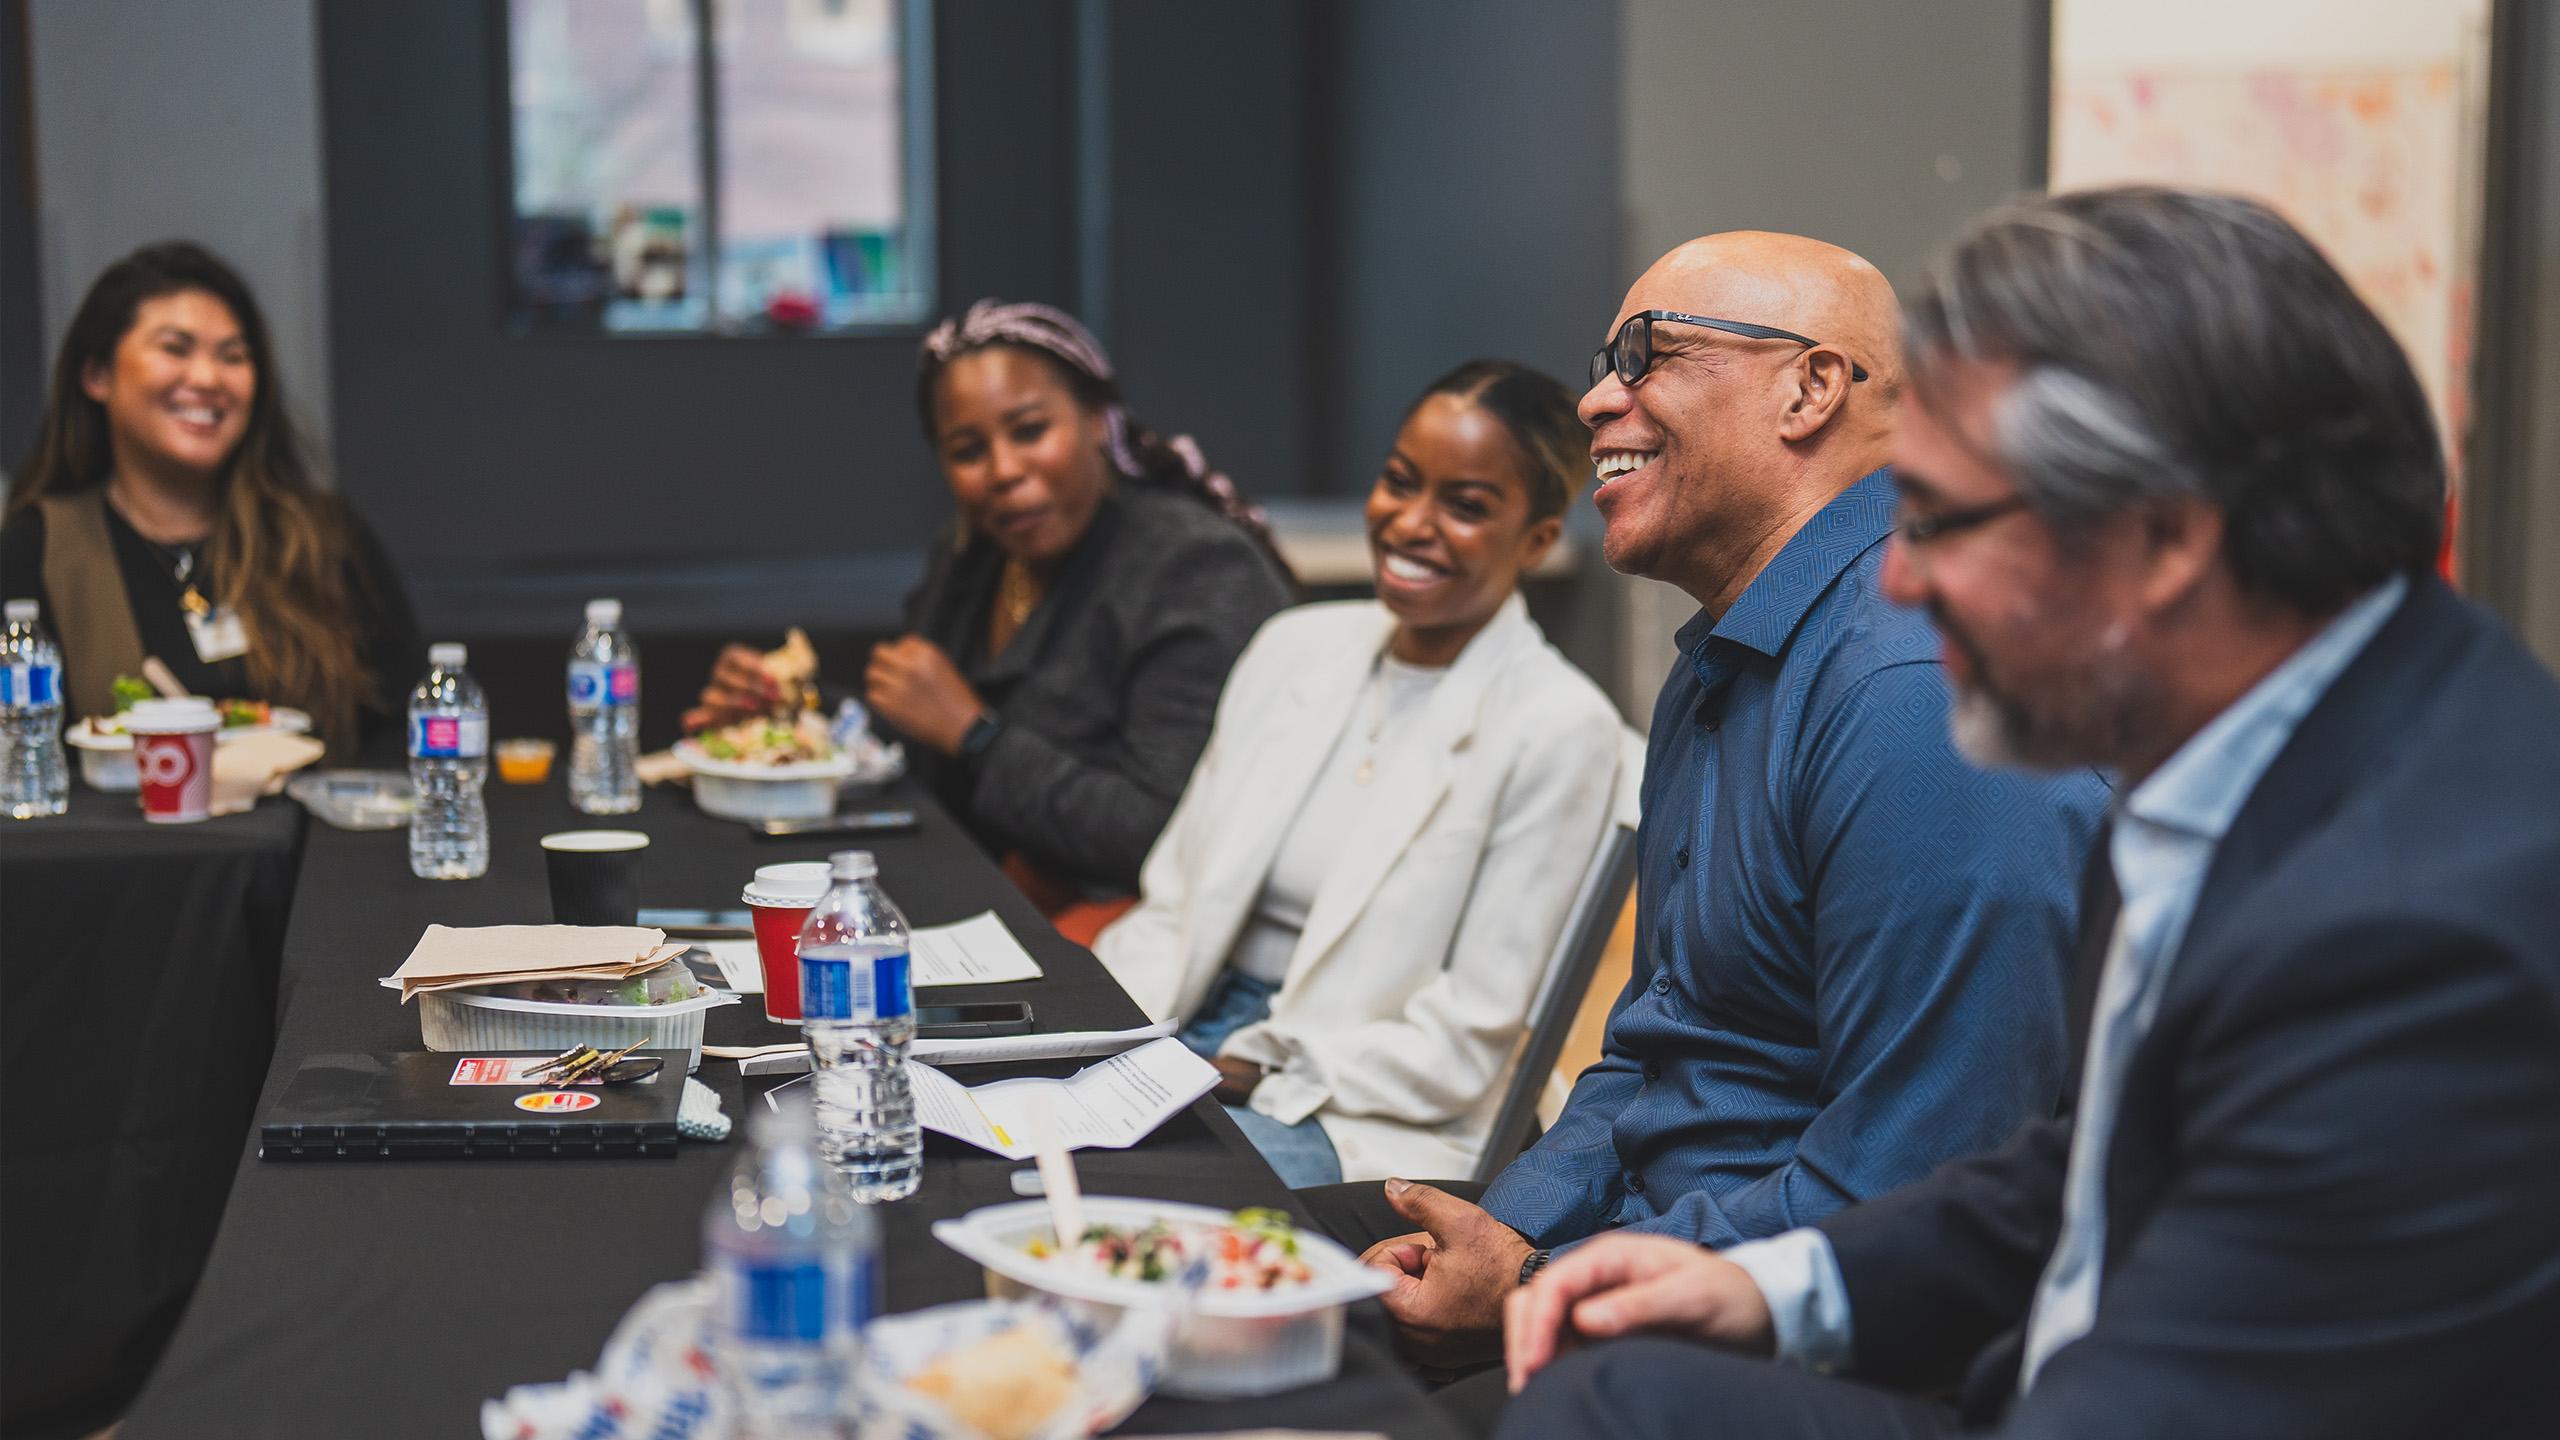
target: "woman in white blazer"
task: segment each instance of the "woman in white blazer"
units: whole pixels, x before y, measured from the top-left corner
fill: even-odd
[[[1379,599],[1300,606],[1265,622],[1227,680],[1206,752],[1142,870],[1139,905],[1098,937],[1096,953],[1153,1018],[1181,1017],[1183,1038],[1221,1068],[1219,1096],[1289,1184],[1472,1172],[1531,1003],[1583,875],[1609,823],[1626,732],[1602,692],[1544,641],[1516,589],[1554,542],[1588,443],[1569,394],[1553,379],[1508,362],[1476,361],[1436,381],[1409,413],[1365,508]]]

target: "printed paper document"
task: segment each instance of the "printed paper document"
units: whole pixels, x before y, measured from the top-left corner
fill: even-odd
[[[1029,1114],[1032,1094],[1045,1091],[1053,1096],[1059,1133],[1067,1148],[1128,1148],[1217,1085],[1217,1069],[1170,1036],[1100,1062],[1066,1079],[1016,1078],[967,1088],[932,1066],[918,1062],[909,1066],[920,1125],[1015,1160],[1031,1158]],[[767,1093],[770,1104],[782,1091],[809,1082],[804,1078]]]
[[[1014,982],[1042,977],[1042,969],[995,912],[985,911],[960,922],[917,929],[911,933],[912,982],[916,987]],[[718,965],[729,988],[741,994],[763,994],[762,969],[755,942],[748,940],[700,942]]]

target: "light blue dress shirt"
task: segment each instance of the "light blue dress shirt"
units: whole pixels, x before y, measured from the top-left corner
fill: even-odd
[[[2408,586],[2397,576],[2347,607],[2322,631],[2209,723],[2124,798],[2112,832],[2110,858],[2123,902],[2100,978],[2066,1174],[2063,1225],[2030,1309],[2019,1388],[2024,1394],[2053,1353],[2087,1332],[2095,1320],[2106,1231],[2104,1168],[2131,1055],[2148,1033],[2214,854],[2251,792],[2303,718],[2398,606]],[[1828,1241],[1817,1229],[1799,1229],[1723,1252],[1752,1276],[1769,1302],[1779,1359],[1821,1370],[1846,1365],[1854,1345],[1846,1290]]]

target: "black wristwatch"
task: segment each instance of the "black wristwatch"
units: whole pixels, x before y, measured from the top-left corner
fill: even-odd
[[[1517,1283],[1522,1286],[1527,1285],[1552,1259],[1553,1252],[1549,1249],[1534,1249],[1523,1261],[1518,1272]]]
[[[994,710],[988,709],[981,711],[964,732],[955,751],[955,758],[963,764],[975,768],[1001,736],[1004,723]]]

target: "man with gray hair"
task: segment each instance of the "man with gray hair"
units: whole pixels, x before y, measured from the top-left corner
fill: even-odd
[[[2068,1114],[2026,1125],[2006,1146],[1805,1228],[1717,1253],[1649,1236],[1607,1237],[1556,1263],[1511,1301],[1506,1347],[1516,1399],[1504,1434],[1652,1436],[2543,1436],[2560,1432],[2560,1072],[2560,689],[2506,632],[2435,579],[2445,472],[2429,410],[2403,354],[2330,264],[2284,221],[2253,201],[2169,190],[2124,189],[2051,197],[1992,216],[1960,239],[1911,313],[1905,344],[1913,391],[1896,451],[1901,513],[1883,584],[1899,602],[1928,608],[1944,639],[1960,743],[1980,762],[2115,765],[2126,789],[2086,884],[2073,1034],[2085,1044]]]

